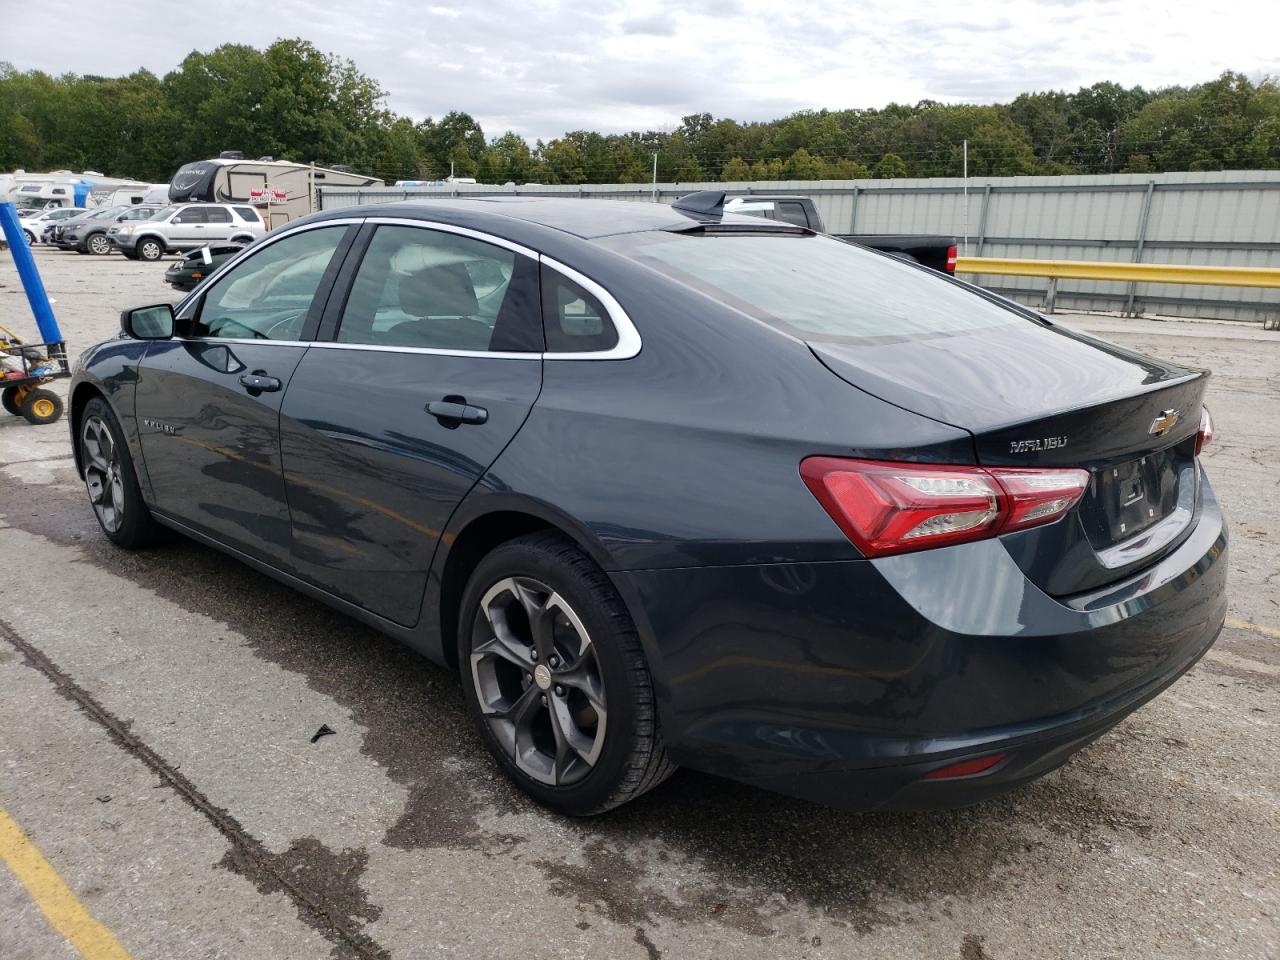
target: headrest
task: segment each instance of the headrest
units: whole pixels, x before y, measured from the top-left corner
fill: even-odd
[[[423,267],[399,278],[399,297],[401,309],[407,314],[418,317],[439,316],[470,316],[477,313],[478,307],[473,285],[465,265],[457,263]]]

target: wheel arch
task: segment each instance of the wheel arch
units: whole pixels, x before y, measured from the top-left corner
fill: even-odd
[[[501,494],[494,494],[478,498],[480,502],[467,511],[465,502],[441,539],[441,549],[437,555],[433,580],[437,590],[435,605],[439,628],[442,659],[449,666],[457,670],[458,661],[455,641],[461,597],[470,576],[482,559],[503,543],[534,533],[557,533],[579,548],[604,570],[608,571],[609,557],[602,544],[570,518],[550,505]]]
[[[78,440],[81,421],[85,407],[94,397],[101,397],[109,404],[110,402],[101,388],[91,381],[83,381],[74,386],[69,399],[68,420],[71,436],[73,455],[77,475],[83,478],[83,467],[80,446]]]

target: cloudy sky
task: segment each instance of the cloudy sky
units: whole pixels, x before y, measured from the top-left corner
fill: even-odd
[[[118,75],[142,66],[162,75],[191,51],[234,41],[264,46],[277,37],[300,36],[351,60],[383,85],[391,109],[418,119],[458,109],[474,114],[490,137],[510,128],[531,139],[550,138],[568,130],[672,129],[685,114],[705,111],[742,120],[771,119],[799,109],[865,107],[925,99],[974,102],[1004,101],[1027,89],[1073,89],[1103,80],[1154,87],[1203,81],[1231,68],[1254,76],[1280,73],[1280,1],[1244,0],[1220,7],[1190,0],[893,0],[808,0],[691,0],[675,5],[586,0],[570,3],[475,0],[431,6],[396,0],[364,0],[322,4],[309,0],[227,0],[96,2],[77,0],[0,0],[0,57],[21,69]]]

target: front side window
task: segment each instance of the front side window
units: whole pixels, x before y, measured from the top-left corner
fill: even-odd
[[[336,225],[298,232],[266,246],[219,278],[203,298],[191,333],[196,337],[243,339],[296,340],[300,338],[317,290],[347,228]]]
[[[175,224],[190,224],[207,222],[206,212],[203,208],[193,206],[182,209],[171,221]]]
[[[423,228],[379,225],[363,257],[342,314],[337,339],[343,343],[478,352],[536,352],[542,350],[537,308],[537,269],[533,261],[503,247],[451,233]]]

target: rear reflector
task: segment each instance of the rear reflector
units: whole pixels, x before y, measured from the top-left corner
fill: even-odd
[[[963,761],[937,769],[925,775],[925,779],[948,779],[968,777],[987,772],[996,766],[1008,756],[1005,752]]]
[[[1195,455],[1199,456],[1202,450],[1208,443],[1212,441],[1214,434],[1214,426],[1212,417],[1207,407],[1202,407],[1200,425],[1196,440],[1195,449]]]
[[[866,557],[878,557],[982,539],[1057,521],[1080,499],[1089,481],[1088,471],[1077,469],[1007,469],[858,460],[829,457],[809,457],[799,465],[802,479],[833,520]]]
[[[956,270],[957,264],[958,249],[956,245],[951,245],[947,251],[947,256],[945,268],[946,272],[950,274],[954,274]]]

